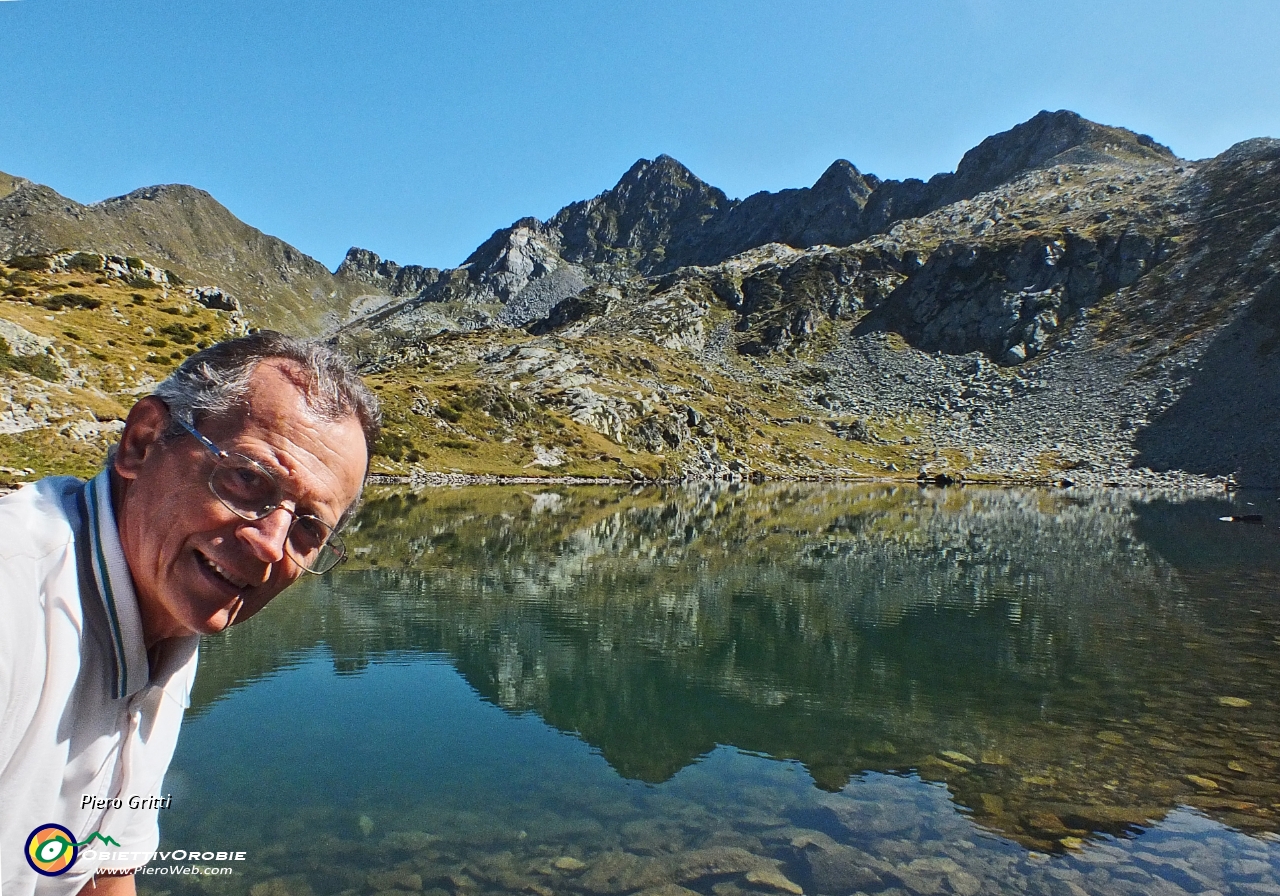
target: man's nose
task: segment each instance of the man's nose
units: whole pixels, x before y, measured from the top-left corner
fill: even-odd
[[[258,559],[266,563],[273,564],[281,561],[284,557],[286,540],[293,518],[288,508],[279,507],[257,520],[243,522],[237,529],[237,536],[248,545]]]

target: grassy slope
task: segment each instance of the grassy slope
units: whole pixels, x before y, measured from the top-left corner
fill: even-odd
[[[436,472],[461,472],[516,476],[592,476],[629,478],[635,471],[647,478],[677,476],[684,457],[700,446],[766,474],[812,476],[892,476],[915,472],[899,439],[915,430],[909,420],[870,420],[871,430],[884,441],[858,442],[840,438],[819,418],[801,412],[796,389],[783,386],[761,392],[760,385],[731,378],[682,353],[629,338],[606,342],[589,339],[565,339],[560,354],[580,357],[594,377],[590,387],[599,393],[651,404],[649,413],[658,417],[692,407],[711,425],[715,435],[699,435],[678,449],[662,453],[631,449],[570,418],[554,391],[526,402],[528,391],[493,381],[494,372],[482,359],[528,338],[519,333],[444,335],[426,340],[433,353],[425,359],[371,374],[367,378],[384,403],[388,434],[375,470],[404,475],[416,467]],[[553,468],[534,465],[538,448],[562,452],[564,463]]]
[[[21,271],[0,265],[0,293],[27,292],[0,296],[0,318],[36,336],[51,340],[47,359],[40,366],[44,377],[14,368],[15,354],[6,355],[0,369],[0,407],[43,422],[43,426],[0,435],[0,484],[12,484],[55,472],[87,476],[100,468],[117,429],[135,400],[200,345],[225,336],[234,327],[229,314],[208,310],[180,292],[140,288],[82,272],[55,274]],[[72,294],[101,302],[97,308],[67,307],[52,311]],[[18,366],[37,367],[29,362]]]
[[[913,476],[924,462],[934,471],[966,467],[960,456],[927,457],[929,419],[876,417],[854,422],[816,409],[802,394],[821,380],[823,350],[845,340],[855,320],[826,320],[787,356],[771,354],[749,364],[729,352],[734,371],[707,365],[692,353],[664,347],[634,331],[639,319],[627,312],[615,329],[578,338],[566,333],[535,339],[518,330],[411,336],[413,350],[382,361],[368,379],[385,404],[387,427],[373,471],[401,475],[416,471],[524,476],[664,477],[678,474],[692,454],[714,452],[720,460],[774,476]],[[55,350],[86,371],[87,387],[61,400],[59,419],[40,429],[0,438],[0,465],[42,471],[87,471],[100,460],[103,448],[65,433],[67,422],[83,411],[121,416],[148,375],[159,379],[174,363],[171,347],[150,361],[137,325],[159,328],[167,318],[151,306],[131,306],[130,290],[110,282],[77,290],[105,300],[100,309],[50,312],[24,303],[0,302],[0,315],[55,341]],[[1180,179],[1169,170],[1127,171],[1107,165],[1033,173],[999,197],[995,193],[900,224],[882,239],[928,252],[943,238],[1017,242],[1031,234],[1068,226],[1086,237],[1102,227],[1093,217],[1100,202],[1109,210],[1108,228],[1145,228],[1164,217],[1158,207]],[[576,357],[591,390],[634,408],[637,417],[683,415],[689,407],[710,424],[711,432],[695,432],[677,449],[661,453],[632,449],[570,418],[565,387],[523,381],[513,390],[511,370],[491,360],[517,345],[541,345],[560,357]],[[737,320],[718,300],[708,299],[707,331]],[[865,423],[871,434],[867,441],[840,439],[829,424]],[[73,276],[29,275],[45,279],[32,289],[68,285]],[[117,346],[76,341],[65,330],[113,339]],[[215,313],[199,308],[191,319],[226,328]],[[23,381],[28,392],[33,378],[10,371],[0,374],[4,383]],[[772,381],[760,376],[756,363],[786,371]],[[534,461],[550,452],[562,456],[560,465],[542,466]],[[1003,219],[993,232],[983,232],[992,216]],[[0,289],[28,274],[13,271]],[[135,328],[122,328],[119,315],[133,319]],[[130,363],[136,368],[126,377],[117,374]],[[1046,456],[1045,475],[1058,466]],[[253,323],[272,323],[251,312]],[[110,402],[100,413],[93,402]]]
[[[92,474],[101,464],[130,405],[198,346],[233,331],[231,316],[204,308],[178,290],[145,289],[91,274],[32,272],[0,267],[0,318],[50,342],[48,357],[28,356],[22,364],[10,353],[0,368],[0,393],[9,409],[40,426],[0,436],[0,482],[11,484],[51,473]],[[571,418],[555,393],[526,401],[506,383],[496,383],[482,358],[528,337],[509,332],[436,336],[433,353],[422,360],[370,374],[367,379],[384,403],[387,432],[373,466],[375,472],[405,475],[414,469],[516,476],[664,477],[677,473],[682,455],[632,451]],[[772,473],[894,475],[888,464],[913,471],[897,438],[906,432],[901,421],[873,421],[872,429],[893,439],[892,445],[852,442],[839,438],[818,419],[798,416],[794,396],[785,386],[767,393],[699,366],[684,354],[631,340],[618,344],[576,339],[566,344],[598,377],[593,387],[603,394],[653,397],[655,379],[679,397],[656,402],[654,413],[664,414],[692,407],[712,424],[716,433],[681,446],[684,453],[700,444],[742,460],[748,468]],[[539,450],[563,452],[564,463],[550,468],[532,464]],[[99,307],[60,307],[73,295],[83,296]]]
[[[90,205],[81,205],[44,186],[32,184],[14,192],[12,176],[0,174],[0,220],[0,237],[0,253],[7,255],[75,250],[143,257],[154,265],[174,271],[189,284],[220,287],[233,294],[261,325],[299,334],[315,334],[345,317],[351,300],[362,290],[356,285],[336,279],[323,265],[280,240],[244,223],[205,191],[182,185],[153,187]]]

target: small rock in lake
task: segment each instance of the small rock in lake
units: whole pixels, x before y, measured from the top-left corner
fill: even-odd
[[[1046,776],[1031,775],[1021,777],[1021,782],[1036,786],[1053,787],[1056,782],[1054,778]]]
[[[427,850],[441,839],[438,835],[420,831],[394,831],[387,833],[383,839],[383,846],[389,849],[402,849],[414,852],[419,852]]]
[[[779,892],[790,893],[796,896],[803,896],[803,889],[780,872],[776,870],[763,868],[750,871],[746,874],[745,878],[748,882],[757,886]]]
[[[357,821],[357,827],[363,836],[367,837],[371,835],[375,826],[373,820],[367,815],[360,815]]]
[[[676,879],[686,882],[714,876],[745,873],[751,871],[772,868],[776,863],[753,854],[739,847],[713,847],[690,851],[678,857],[676,867]]]
[[[670,882],[671,875],[665,864],[655,859],[646,858],[622,851],[612,851],[603,854],[591,864],[582,877],[577,880],[576,885],[590,892],[603,894],[622,893],[640,889],[657,887]]]
[[[639,892],[636,896],[700,896],[693,891],[674,883],[669,883],[661,886],[652,887]]]
[[[809,848],[803,853],[813,885],[821,892],[848,892],[856,890],[875,891],[883,888],[884,882],[872,867],[875,859],[855,848],[838,844],[828,849]]]
[[[992,815],[998,815],[1004,812],[1004,799],[998,795],[989,793],[980,793],[978,797],[978,801],[983,812]]]
[[[584,862],[572,856],[563,856],[556,859],[553,864],[558,869],[564,871],[579,871],[587,866]]]
[[[1219,696],[1217,702],[1221,705],[1236,708],[1244,708],[1252,705],[1250,700],[1243,698],[1231,696]]]
[[[963,870],[958,870],[948,875],[946,879],[952,891],[957,896],[977,896],[983,889],[982,882],[975,876]]]
[[[405,870],[371,872],[367,878],[368,886],[376,891],[421,891],[423,887],[423,880],[419,874]]]
[[[831,849],[839,845],[833,838],[823,832],[812,830],[799,830],[788,841],[793,848],[802,849],[813,846],[823,849]]]

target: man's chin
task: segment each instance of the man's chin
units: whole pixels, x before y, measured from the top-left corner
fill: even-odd
[[[201,635],[215,635],[224,631],[236,623],[244,612],[244,602],[242,598],[236,598],[234,601],[197,622],[193,629]]]

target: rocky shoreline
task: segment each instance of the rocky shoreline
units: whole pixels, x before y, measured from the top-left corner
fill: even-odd
[[[593,485],[626,486],[674,485],[696,482],[722,482],[732,484],[775,482],[796,482],[862,484],[889,484],[946,487],[980,486],[985,487],[1100,488],[1139,489],[1166,492],[1220,493],[1234,489],[1234,484],[1226,477],[1211,477],[1177,471],[1158,472],[1147,469],[1116,468],[1105,470],[1090,470],[1074,478],[1034,478],[1025,476],[988,474],[968,479],[956,479],[943,475],[933,476],[923,473],[916,476],[814,475],[779,476],[759,473],[669,477],[665,478],[632,477],[546,476],[510,476],[417,470],[405,476],[378,474],[370,476],[368,482],[373,485],[402,485],[414,487],[461,487],[483,485]]]

